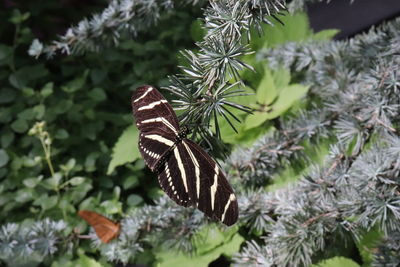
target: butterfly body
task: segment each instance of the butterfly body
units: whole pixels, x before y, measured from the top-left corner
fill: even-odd
[[[136,124],[140,131],[139,140],[139,149],[147,166],[154,172],[158,173],[158,179],[161,187],[173,201],[184,207],[195,206],[213,219],[218,220],[227,225],[233,225],[238,219],[238,205],[234,192],[216,162],[197,144],[186,138],[189,131],[187,127],[180,127],[175,113],[170,105],[157,89],[151,86],[141,86],[133,93],[132,100],[133,114],[136,120]]]
[[[78,215],[91,225],[94,229],[96,233],[96,234],[103,243],[107,243],[114,239],[119,235],[121,227],[119,223],[114,222],[102,215],[92,211],[84,210],[78,211]]]

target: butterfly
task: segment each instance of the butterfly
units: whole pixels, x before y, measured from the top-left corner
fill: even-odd
[[[121,228],[120,224],[112,221],[104,216],[95,212],[87,210],[79,210],[78,215],[82,218],[89,224],[93,227],[98,237],[103,243],[107,243],[116,238],[117,238],[120,232]]]
[[[195,206],[209,217],[230,226],[238,220],[238,205],[236,197],[224,174],[216,162],[197,144],[186,138],[189,131],[186,126],[180,127],[177,117],[171,106],[158,90],[154,86],[145,85],[136,89],[132,96],[131,102],[134,117],[139,131],[139,149],[146,164],[153,172],[157,173],[160,186],[172,200],[183,207]]]

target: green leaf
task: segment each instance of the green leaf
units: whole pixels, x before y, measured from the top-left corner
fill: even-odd
[[[0,104],[4,104],[12,102],[16,97],[17,94],[16,94],[15,90],[8,88],[4,88],[0,89]]]
[[[257,127],[264,123],[264,122],[268,120],[269,117],[267,112],[261,112],[257,111],[252,114],[250,114],[246,117],[245,122],[245,130]]]
[[[75,92],[83,87],[86,81],[87,75],[88,77],[89,71],[87,70],[85,70],[83,74],[80,76],[69,82],[64,86],[62,86],[62,88],[65,92],[70,93],[71,93]]]
[[[349,258],[341,257],[334,257],[327,260],[325,260],[317,264],[311,265],[313,267],[355,267],[359,267],[361,266]]]
[[[110,214],[114,214],[121,213],[122,209],[122,203],[118,201],[114,200],[106,200],[99,205],[103,208],[104,208],[105,212],[105,213]]]
[[[82,184],[85,180],[85,178],[83,177],[73,177],[72,179],[68,180],[68,183],[73,186],[76,186]]]
[[[135,194],[132,194],[128,196],[127,201],[128,206],[137,206],[143,202],[143,198],[139,195]]]
[[[271,107],[271,111],[269,111],[267,117],[268,119],[272,119],[277,117],[282,114],[291,107],[294,103],[296,101],[302,98],[307,92],[309,88],[308,86],[304,86],[299,84],[293,84],[282,89],[277,100]]]
[[[45,187],[50,190],[54,190],[57,189],[60,184],[62,179],[62,175],[59,173],[55,173],[52,177],[44,180],[42,184]]]
[[[4,149],[0,149],[0,167],[1,167],[5,166],[8,162],[9,161],[9,157],[7,153]]]
[[[123,180],[123,186],[124,190],[126,190],[132,188],[133,188],[139,185],[139,180],[137,176],[134,176],[132,175]]]
[[[45,113],[45,109],[46,109],[45,105],[41,104],[34,106],[33,109],[33,113],[35,114],[35,118],[38,120],[41,120],[43,117]]]
[[[49,96],[53,93],[53,90],[54,84],[51,82],[48,83],[44,85],[46,86],[42,86],[44,87],[42,88],[40,93],[43,98],[45,98]]]
[[[32,190],[33,189],[28,188],[24,188],[24,189],[19,190],[15,193],[17,194],[13,194],[13,201],[15,201],[19,203],[25,203],[34,199],[34,194]]]
[[[33,188],[37,186],[41,181],[43,177],[42,174],[41,176],[29,178],[24,179],[23,182],[24,185],[29,188]]]
[[[9,76],[9,80],[10,84],[14,86],[16,88],[21,89],[27,86],[32,81],[34,81],[46,76],[50,73],[49,72],[43,64],[38,64],[36,65],[26,65],[19,69],[14,73]]]
[[[89,97],[93,99],[95,101],[100,102],[106,99],[107,97],[103,89],[99,88],[94,88],[94,89],[88,92]]]
[[[26,20],[30,17],[30,13],[28,12],[21,14],[20,10],[16,9],[14,9],[12,13],[12,17],[8,20],[14,24],[19,24]]]
[[[340,32],[340,30],[336,29],[330,29],[326,30],[323,30],[319,32],[314,34],[312,37],[312,39],[324,41],[325,40],[330,40],[334,38],[334,36]]]
[[[90,258],[83,254],[80,254],[79,256],[79,260],[77,261],[77,265],[73,265],[75,266],[80,267],[103,267],[103,265],[95,260],[95,259]]]
[[[48,210],[52,208],[57,205],[58,200],[58,196],[48,196],[47,194],[43,194],[33,202],[33,205],[40,206],[43,211]]]
[[[208,266],[210,262],[214,261],[222,254],[230,256],[239,251],[241,243],[244,241],[243,237],[238,234],[236,227],[227,228],[224,232],[213,225],[209,226],[205,226],[195,237],[196,253],[192,256],[186,255],[181,253],[177,253],[168,249],[163,250],[156,254],[159,267],[169,267],[184,266],[199,267]]]
[[[136,126],[132,125],[127,127],[122,134],[115,145],[114,145],[111,162],[109,163],[107,174],[111,174],[117,166],[123,165],[123,164],[134,161],[140,157],[140,153],[138,149],[138,139],[139,133]]]
[[[266,104],[266,105],[272,102],[277,96],[278,95],[271,72],[268,68],[265,68],[264,72],[263,77],[257,89],[257,99],[258,103],[262,104]]]
[[[32,108],[27,108],[29,109],[26,109],[20,112],[17,116],[19,119],[26,120],[31,120],[35,117],[35,113],[34,113]]]
[[[289,85],[291,77],[290,70],[285,68],[279,68],[281,69],[274,70],[272,74],[274,82],[275,85],[277,89],[280,89],[285,87]]]
[[[62,139],[67,139],[69,136],[68,132],[64,129],[58,129],[55,134],[54,137],[55,139],[59,139],[64,140]]]
[[[4,130],[1,136],[1,144],[3,148],[7,148],[13,141],[15,137],[15,135],[12,131],[6,130],[5,132]]]
[[[27,131],[28,129],[28,124],[26,120],[22,119],[18,119],[11,124],[11,128],[16,132],[19,133],[23,133]]]

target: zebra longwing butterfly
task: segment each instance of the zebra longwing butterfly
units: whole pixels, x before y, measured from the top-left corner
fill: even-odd
[[[147,166],[154,172],[158,173],[158,180],[161,187],[173,201],[184,207],[195,206],[209,217],[218,220],[229,226],[235,223],[238,217],[238,204],[234,193],[226,178],[214,160],[197,144],[186,138],[188,130],[185,126],[180,129],[177,117],[171,106],[158,90],[151,86],[141,86],[132,94],[132,107],[137,126],[140,131],[139,140],[139,149]]]

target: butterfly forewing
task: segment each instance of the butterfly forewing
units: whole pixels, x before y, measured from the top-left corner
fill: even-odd
[[[157,164],[162,158],[166,156],[172,146],[174,146],[175,139],[176,137],[170,133],[165,131],[157,128],[150,131],[141,132],[139,136],[139,150],[146,164],[152,171],[156,171]]]
[[[172,108],[165,98],[158,91],[158,90],[151,86],[142,86],[135,90],[132,96],[132,108],[134,116],[136,119],[136,124],[140,131],[144,132],[148,131],[152,131],[155,129],[161,129],[165,132],[177,135],[179,131],[179,126],[177,118]]]
[[[118,236],[120,231],[120,224],[112,221],[102,215],[92,211],[84,210],[78,211],[78,215],[82,218],[93,227],[96,233],[96,234],[103,243],[107,243],[109,242]]]

